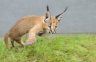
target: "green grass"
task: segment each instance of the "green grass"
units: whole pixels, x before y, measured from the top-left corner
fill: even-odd
[[[16,48],[10,49],[6,49],[4,43],[3,39],[0,39],[0,62],[96,62],[96,35],[95,35],[79,34],[77,35],[55,35],[51,36],[49,35],[42,37],[38,37],[38,39],[36,43],[31,46],[28,46],[24,48],[19,48],[17,45]]]

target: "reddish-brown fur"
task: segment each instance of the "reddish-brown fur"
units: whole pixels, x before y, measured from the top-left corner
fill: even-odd
[[[5,42],[7,48],[8,46],[8,38],[9,36],[12,44],[12,47],[14,47],[14,41],[15,41],[21,45],[23,46],[23,43],[21,42],[21,38],[24,34],[28,33],[29,30],[33,27],[35,26],[33,25],[42,24],[44,21],[45,17],[43,16],[25,16],[27,17],[23,17],[21,20],[17,21],[15,25],[10,29],[8,33],[5,34],[5,40],[4,38]]]
[[[50,29],[47,23],[43,22],[42,24],[38,24],[34,26],[34,27],[30,29],[28,34],[28,38],[25,44],[23,45],[32,45],[35,41],[36,43],[36,35],[39,33],[45,33],[50,31]]]

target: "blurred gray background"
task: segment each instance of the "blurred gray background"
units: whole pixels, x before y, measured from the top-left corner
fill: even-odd
[[[14,25],[16,21],[20,19],[21,17],[31,15],[44,15],[46,11],[46,5],[48,4],[50,8],[50,10],[53,16],[54,16],[62,12],[67,5],[69,7],[65,14],[61,16],[64,18],[62,19],[60,24],[57,30],[57,33],[95,33],[96,31],[96,27],[95,29],[96,25],[96,0],[0,0],[0,36],[3,36],[5,32],[6,32]]]

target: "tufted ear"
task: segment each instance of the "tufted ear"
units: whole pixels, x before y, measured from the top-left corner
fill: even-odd
[[[47,11],[45,15],[45,20],[43,21],[48,22],[51,18],[51,16],[48,4],[46,7]]]
[[[64,11],[56,16],[55,16],[59,20],[61,18],[60,16],[64,13],[66,12],[67,9],[68,9],[68,7],[66,7]],[[60,17],[60,18],[59,18]]]

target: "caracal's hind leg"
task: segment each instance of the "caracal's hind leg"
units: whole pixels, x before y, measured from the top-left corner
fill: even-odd
[[[15,40],[17,43],[21,45],[21,47],[24,47],[24,43],[22,41],[21,43],[21,38],[19,38]]]
[[[12,47],[11,48],[15,47],[14,46],[14,40],[11,40]]]

